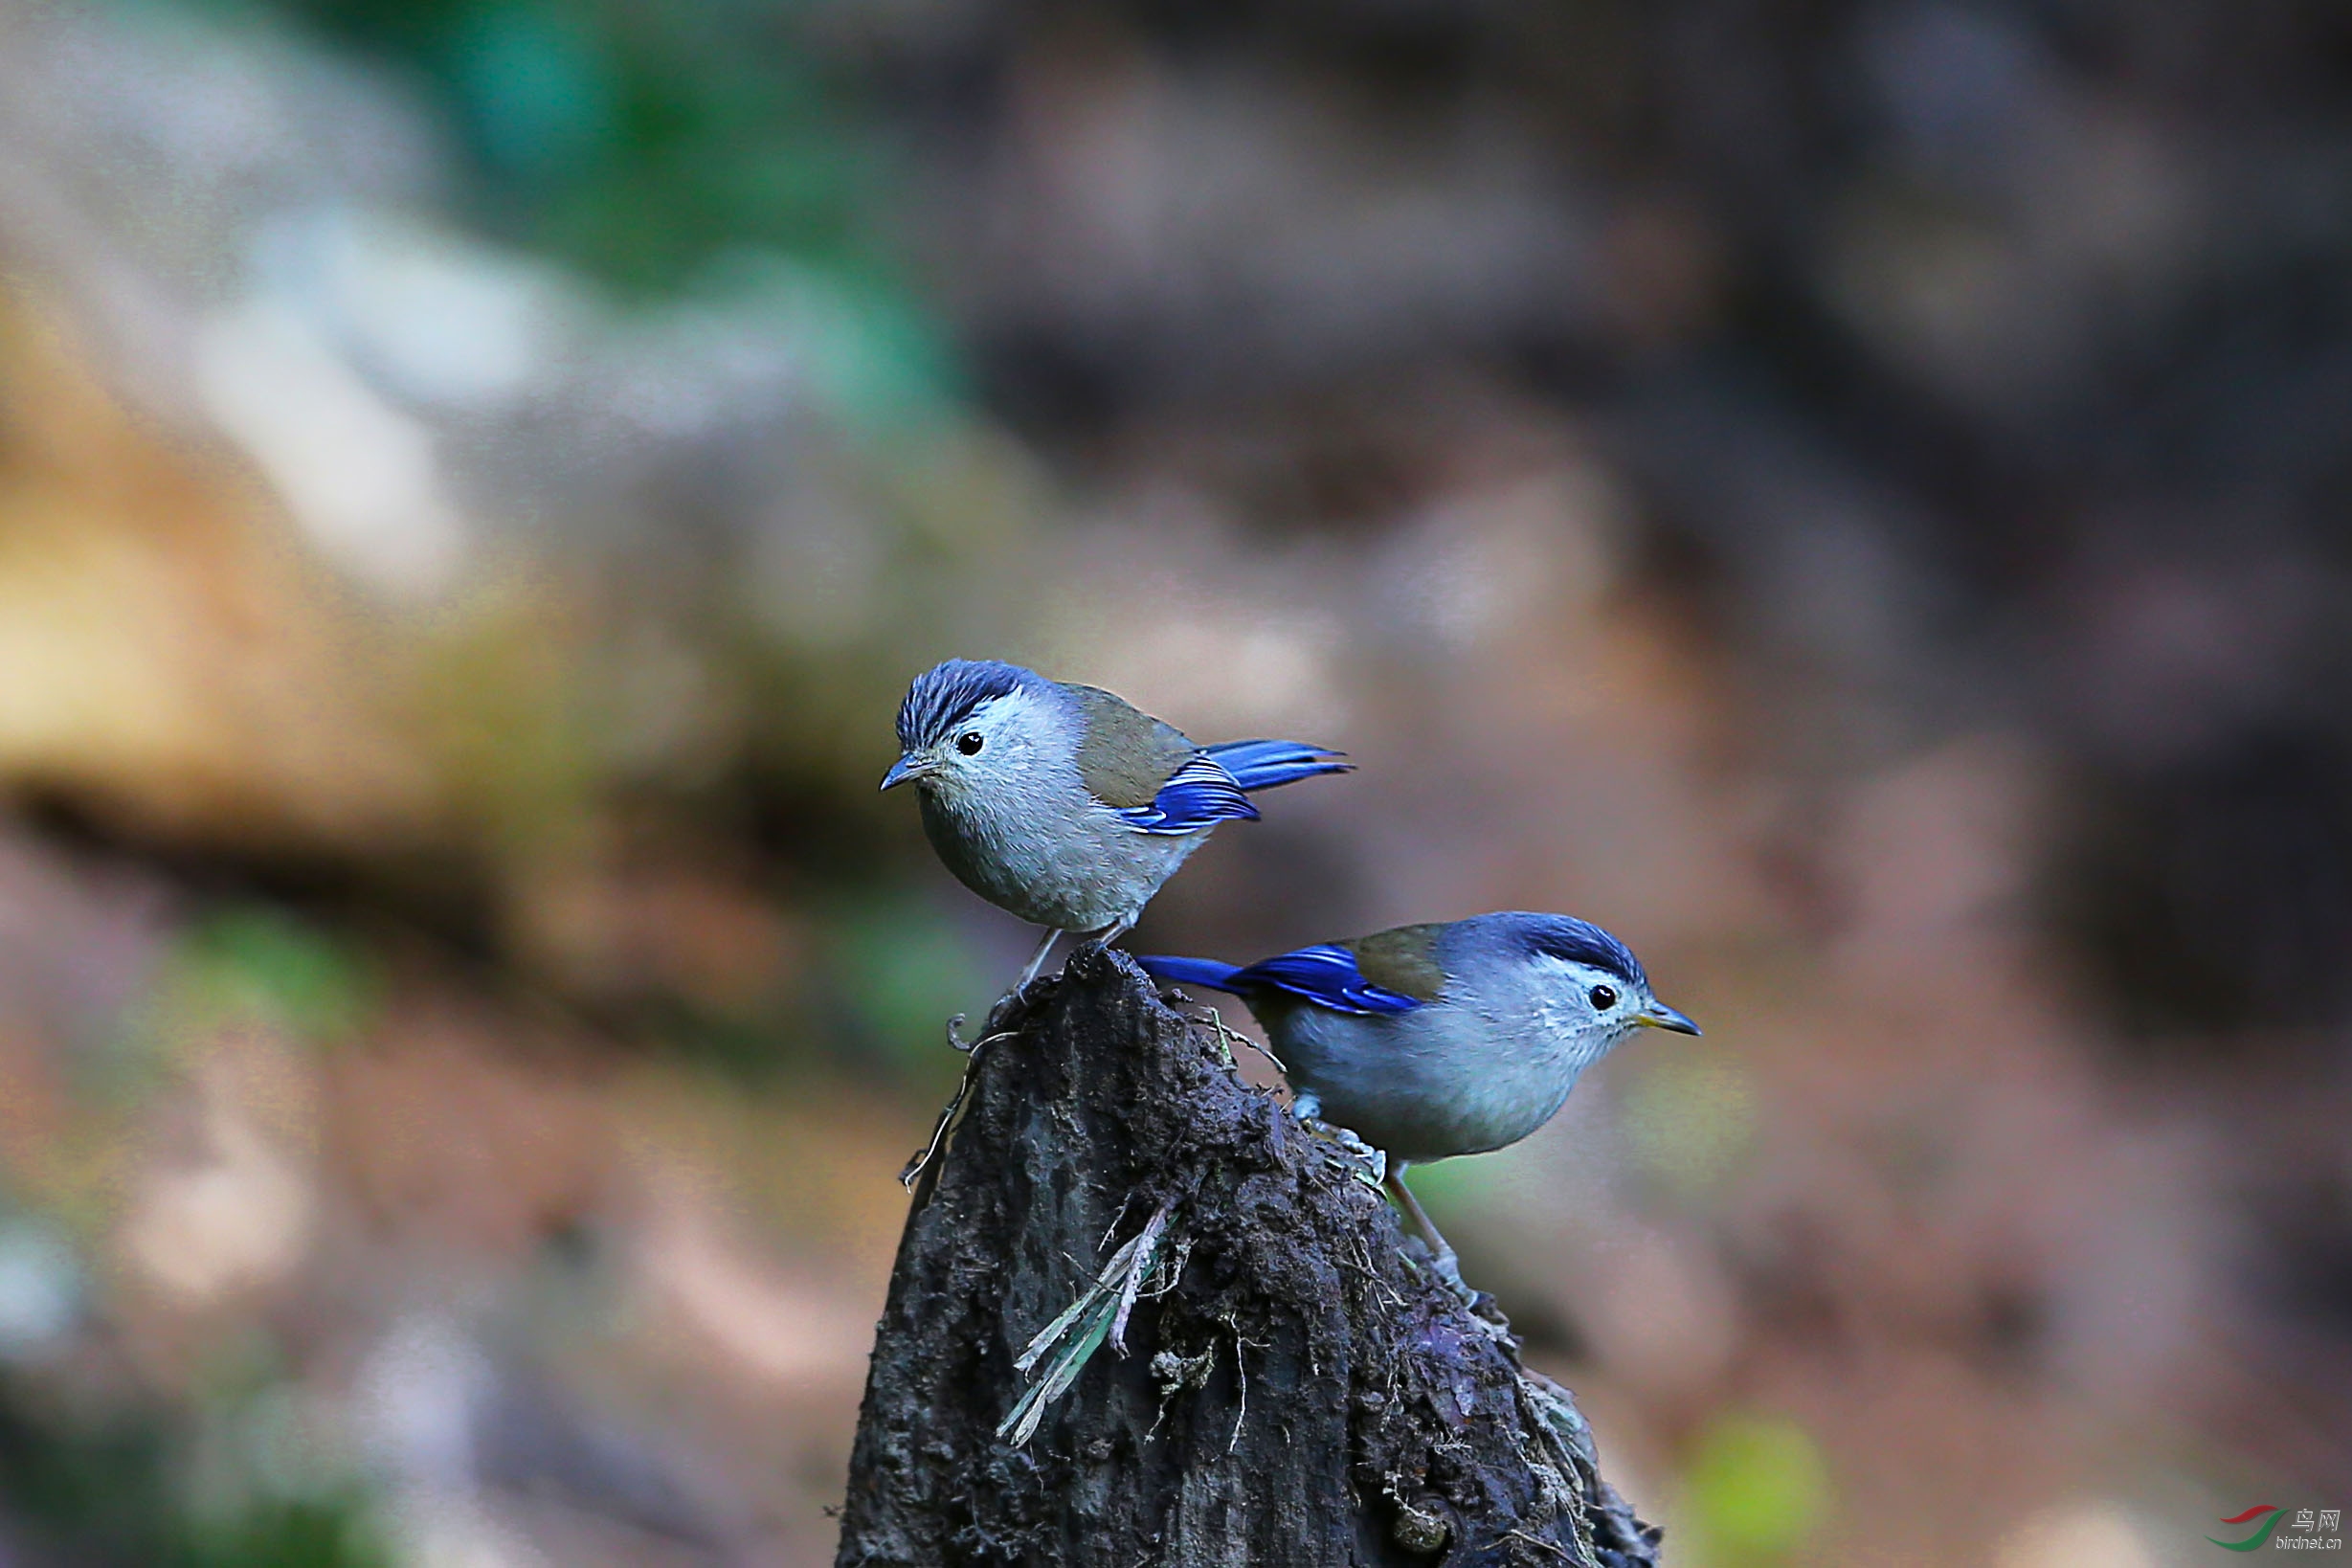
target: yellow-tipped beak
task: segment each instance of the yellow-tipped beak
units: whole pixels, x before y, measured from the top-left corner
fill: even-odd
[[[1684,1014],[1653,999],[1634,1019],[1638,1025],[1695,1036],[1703,1034],[1699,1026]]]

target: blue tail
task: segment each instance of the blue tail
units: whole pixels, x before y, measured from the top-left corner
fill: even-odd
[[[1136,961],[1152,977],[1168,983],[1199,985],[1213,990],[1233,991],[1232,981],[1240,972],[1238,967],[1213,960],[1176,956],[1139,956]]]
[[[1277,787],[1320,774],[1351,771],[1354,765],[1344,760],[1342,754],[1321,748],[1290,741],[1261,739],[1229,742],[1206,748],[1208,754],[1226,769],[1245,793]]]

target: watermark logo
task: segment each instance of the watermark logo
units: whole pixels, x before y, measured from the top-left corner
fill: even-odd
[[[2231,1541],[2209,1535],[2206,1537],[2214,1544],[2235,1552],[2251,1552],[2264,1546],[2283,1514],[2276,1505],[2254,1506],[2234,1516],[2223,1519],[2220,1523],[2232,1526],[2243,1525],[2260,1518],[2261,1522],[2253,1532],[2241,1540]]]
[[[2299,1509],[2291,1516],[2276,1505],[2261,1504],[2220,1521],[2224,1526],[2253,1526],[2251,1532],[2236,1541],[2209,1535],[2206,1538],[2219,1547],[2235,1552],[2251,1552],[2270,1545],[2276,1549],[2318,1550],[2341,1550],[2344,1544],[2341,1535],[2341,1510]]]

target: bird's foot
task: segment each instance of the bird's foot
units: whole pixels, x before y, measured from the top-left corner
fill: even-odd
[[[1482,1299],[1491,1302],[1492,1298],[1469,1286],[1460,1270],[1458,1256],[1449,1245],[1434,1249],[1424,1238],[1416,1238],[1424,1256],[1416,1256],[1414,1249],[1408,1247],[1405,1256],[1416,1266],[1431,1273],[1455,1295],[1465,1309],[1476,1315],[1476,1309]]]
[[[1387,1159],[1383,1153],[1368,1144],[1353,1131],[1308,1116],[1300,1119],[1302,1130],[1318,1143],[1329,1160],[1377,1191],[1381,1189],[1387,1176]]]
[[[1023,985],[1016,988],[998,998],[992,1006],[983,1022],[983,1038],[997,1031],[1027,1000],[1027,987]],[[958,1043],[958,1048],[968,1050],[972,1048],[954,1041],[952,1029],[952,1042]]]
[[[1508,1343],[1511,1334],[1494,1298],[1470,1287],[1462,1275],[1457,1255],[1403,1180],[1401,1163],[1391,1171],[1385,1187],[1410,1223],[1413,1234],[1403,1255],[1414,1267],[1434,1273],[1470,1317],[1489,1336]]]
[[[1019,982],[993,1004],[983,1023],[983,1038],[1004,1031],[1018,1015],[1028,1006],[1042,977],[1031,976]]]
[[[1461,1273],[1458,1257],[1450,1246],[1431,1250],[1425,1239],[1417,1238],[1427,1257],[1419,1256],[1408,1246],[1404,1256],[1413,1266],[1432,1272],[1455,1298],[1475,1326],[1490,1338],[1508,1343],[1513,1335],[1494,1295],[1470,1286]]]
[[[1131,915],[1082,937],[1075,950],[1075,954],[1098,955],[1107,951],[1133,927],[1135,917]]]

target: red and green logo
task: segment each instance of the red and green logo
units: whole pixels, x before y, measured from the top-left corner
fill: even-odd
[[[2206,1537],[2214,1544],[2234,1552],[2251,1552],[2264,1546],[2274,1529],[2284,1515],[2276,1505],[2258,1505],[2231,1517],[2221,1519],[2221,1523],[2231,1526],[2244,1525],[2260,1518],[2260,1525],[2243,1539],[2229,1541],[2210,1536]]]

